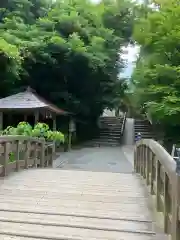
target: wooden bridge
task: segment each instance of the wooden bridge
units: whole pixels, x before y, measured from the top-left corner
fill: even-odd
[[[107,240],[162,240],[166,239],[176,240],[180,240],[180,179],[175,162],[167,152],[156,142],[152,140],[143,140],[138,143],[134,150],[134,172],[130,173],[115,173],[108,171],[89,171],[74,169],[69,166],[66,162],[62,168],[52,168],[52,153],[50,145],[46,145],[44,141],[31,138],[15,136],[17,137],[6,137],[1,139],[0,150],[1,155],[0,162],[0,171],[1,175],[0,186],[0,239],[7,240],[33,240],[37,239],[48,240],[93,240],[98,239]],[[116,160],[121,162],[122,155]],[[95,160],[101,161],[100,157]]]

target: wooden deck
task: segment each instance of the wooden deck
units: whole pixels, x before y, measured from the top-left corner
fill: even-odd
[[[0,181],[0,239],[7,240],[34,240],[38,239],[47,240],[93,240],[97,239],[106,240],[153,240],[157,238],[153,228],[151,213],[147,206],[147,199],[140,181],[136,175],[131,174],[100,172],[80,171],[53,169],[32,169],[15,173]]]

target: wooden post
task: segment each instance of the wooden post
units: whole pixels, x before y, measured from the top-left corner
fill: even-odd
[[[57,128],[56,123],[56,115],[53,114],[53,131],[56,131]]]
[[[154,195],[154,187],[153,189],[154,185],[155,176],[154,165],[155,160],[156,161],[154,153],[152,153],[151,164],[151,176],[150,183],[151,187],[150,185],[151,191],[151,195]]]
[[[146,163],[147,153],[147,148],[145,144],[143,147],[144,148],[143,159],[143,178],[146,179],[146,169],[147,167],[146,165],[147,161]]]
[[[68,150],[71,150],[72,137],[72,133],[74,129],[72,128],[74,127],[72,119],[70,119],[69,124],[68,137]]]
[[[37,152],[38,144],[35,140],[32,144],[33,144],[33,167],[37,168]]]
[[[35,114],[35,124],[37,124],[39,120],[39,111],[36,111]]]
[[[142,144],[140,147],[141,154],[140,155],[140,172],[141,176],[143,176],[144,164],[143,160],[144,162],[144,148]]]
[[[13,117],[11,113],[8,113],[8,121],[7,119],[8,126],[11,125]]]
[[[180,217],[179,213],[180,207],[180,169],[177,163],[176,173],[173,177],[173,181],[172,188],[173,189],[172,196],[172,216],[171,233],[171,240],[179,240],[180,238],[180,223],[179,219]]]
[[[41,148],[40,159],[40,167],[43,168],[44,168],[45,164],[45,142],[46,141],[42,140]]]
[[[15,158],[16,164],[16,171],[19,171],[20,168],[19,161],[20,148],[19,143],[20,143],[19,140],[17,140],[15,141],[16,147],[16,151],[15,156],[16,160]]]
[[[134,154],[134,170],[136,174],[138,172],[137,167],[137,147],[135,145]]]
[[[3,171],[2,175],[3,177],[7,176],[7,172],[8,174],[7,170],[9,158],[10,148],[10,143],[8,142],[4,142],[3,146],[4,144],[4,151],[3,166]]]
[[[56,131],[57,128],[56,123],[56,115],[53,114],[53,131]],[[53,145],[52,152],[54,154],[56,150],[56,141],[53,141]]]
[[[50,153],[50,156],[48,156],[49,158],[48,166],[52,167],[53,165],[53,148],[49,147],[48,152],[49,155]]]
[[[158,159],[156,159],[156,208],[158,213],[160,210],[160,198],[159,200],[160,196],[160,188],[161,187],[160,183],[161,185],[160,180],[160,167],[161,167],[160,163]]]
[[[141,171],[141,150],[140,146],[138,147],[137,148],[137,160],[136,158],[137,166],[137,173],[139,173],[140,175]]]
[[[164,212],[163,210],[164,224],[164,231],[167,235],[168,233],[168,217],[170,206],[169,206],[170,204],[168,196],[168,190],[169,180],[167,175],[165,171],[164,176],[164,192],[163,190],[164,194],[164,210],[163,208]]]
[[[0,112],[0,130],[3,130],[3,114],[4,113]]]
[[[150,170],[151,154],[151,151],[149,147],[146,147],[146,184],[149,185],[149,181],[150,182],[149,180]]]
[[[24,151],[26,151],[25,154],[25,169],[28,169],[28,163],[30,151],[30,146],[31,148],[30,142],[28,139],[25,143],[26,147],[25,145],[26,150]]]
[[[26,113],[24,116],[24,121],[27,122],[27,117],[28,117]]]

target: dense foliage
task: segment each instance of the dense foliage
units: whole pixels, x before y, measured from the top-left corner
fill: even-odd
[[[58,131],[51,131],[48,125],[44,123],[37,123],[33,128],[29,123],[25,122],[21,122],[15,127],[9,126],[1,132],[1,135],[19,135],[33,137],[40,138],[44,138],[48,141],[54,141],[62,143],[65,141],[64,134]]]
[[[137,60],[136,67],[132,77],[134,94],[133,93],[132,101],[135,107],[140,110],[144,106],[144,110],[150,114],[154,122],[160,123],[164,128],[165,133],[172,137],[177,132],[177,128],[180,124],[179,120],[180,118],[180,45],[179,41],[180,37],[180,0],[156,0],[158,1],[151,1],[155,3],[153,8],[147,8],[138,20],[135,27],[134,36],[135,39],[141,48],[139,59]],[[175,132],[172,132],[173,128],[175,128]]]
[[[25,87],[29,86],[35,89],[38,93],[59,106],[77,114],[82,119],[89,119],[90,116],[95,118],[100,115],[105,107],[114,107],[114,99],[118,97],[117,89],[122,89],[118,80],[119,70],[123,67],[123,62],[121,58],[121,47],[127,44],[130,40],[132,29],[132,4],[127,0],[102,0],[100,3],[96,4],[89,0],[58,0],[54,1],[46,0],[2,0],[0,6],[0,98],[18,91]]]

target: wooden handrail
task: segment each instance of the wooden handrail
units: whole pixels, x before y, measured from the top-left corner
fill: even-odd
[[[18,135],[3,135],[1,136],[0,137],[0,143],[8,141],[13,141],[17,140],[22,141],[28,140],[31,141],[35,141],[41,143],[45,141],[45,139],[43,138],[39,138],[26,136]]]
[[[13,171],[18,171],[21,169],[26,169],[30,167],[41,167],[43,168],[47,166],[52,166],[53,160],[53,144],[46,144],[45,139],[43,138],[36,138],[25,136],[21,136],[17,135],[19,136],[0,136],[0,177],[4,177],[8,175]]]
[[[176,162],[162,146],[157,142],[151,139],[144,139],[137,142],[135,147],[134,156],[134,168],[135,172],[140,174],[145,180],[147,185],[149,187],[151,194],[155,196],[156,210],[163,213],[163,227],[165,233],[170,235],[172,240],[180,240],[180,174],[177,170]]]

